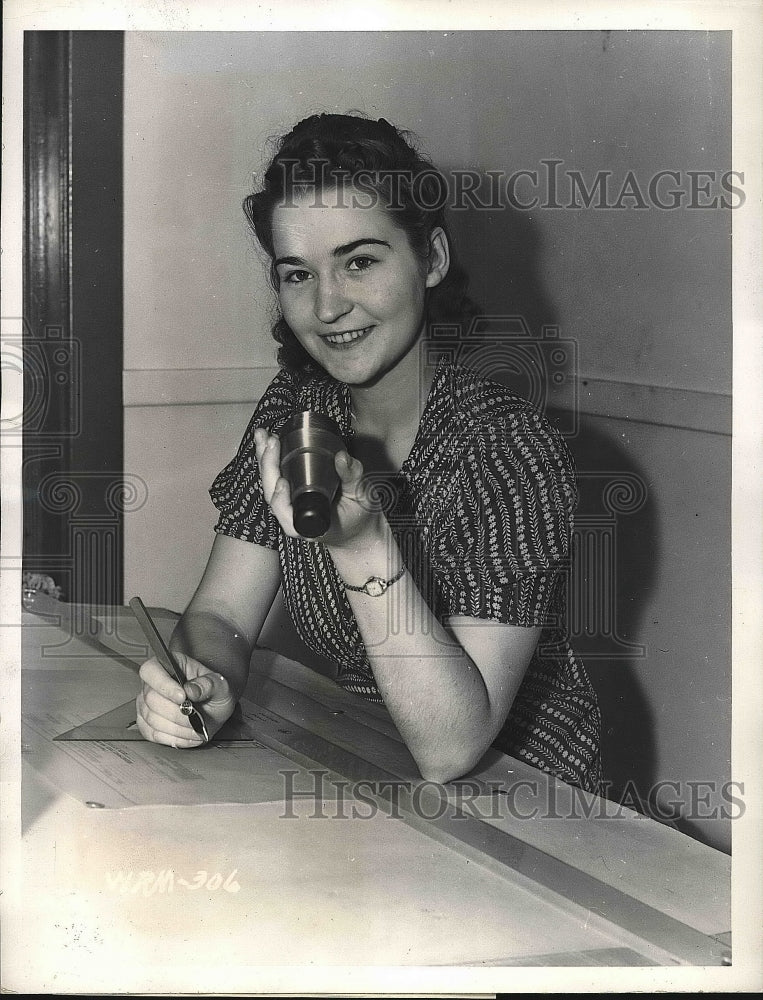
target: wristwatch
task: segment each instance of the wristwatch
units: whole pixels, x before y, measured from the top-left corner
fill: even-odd
[[[353,586],[345,583],[346,590],[364,593],[370,596],[375,597],[383,595],[389,587],[399,580],[404,575],[406,568],[404,564],[403,566],[393,578],[386,580],[377,576],[372,576],[361,586]]]

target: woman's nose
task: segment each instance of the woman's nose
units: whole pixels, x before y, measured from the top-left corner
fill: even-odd
[[[317,317],[324,323],[332,323],[352,309],[352,304],[345,296],[341,281],[331,278],[323,278],[318,281],[314,306],[314,311]]]

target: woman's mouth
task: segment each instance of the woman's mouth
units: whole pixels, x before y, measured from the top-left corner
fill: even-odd
[[[365,328],[345,331],[340,333],[322,336],[323,341],[333,348],[344,348],[358,343],[366,338],[372,330],[374,326],[369,326]]]

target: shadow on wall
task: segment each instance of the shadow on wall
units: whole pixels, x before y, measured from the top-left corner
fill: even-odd
[[[569,340],[544,286],[542,233],[530,215],[505,207],[498,211],[451,212],[450,226],[459,257],[470,276],[470,292],[486,317],[503,317],[503,339],[498,319],[475,326],[462,354],[465,364],[476,358],[492,358],[491,370],[480,364],[483,373],[539,404],[567,441],[578,467],[580,499],[576,518],[575,557],[568,598],[568,625],[572,645],[585,663],[599,698],[602,716],[602,752],[609,797],[637,808],[641,799],[628,790],[635,788],[645,797],[656,780],[654,716],[639,676],[645,652],[638,644],[645,604],[653,587],[660,551],[656,511],[645,485],[645,474],[613,435],[606,435],[575,411],[578,345]],[[521,317],[524,331],[511,327],[508,317]]]
[[[579,501],[576,517],[576,544],[568,620],[573,647],[583,659],[599,697],[602,720],[602,752],[605,778],[611,785],[606,796],[647,812],[649,794],[656,781],[656,738],[653,710],[642,680],[644,659],[649,651],[638,642],[643,632],[643,612],[654,587],[661,546],[655,504],[647,489],[645,473],[614,437],[602,433],[583,418],[578,436],[569,443],[578,467]]]
[[[534,336],[539,338],[544,326],[555,326],[559,322],[556,310],[545,289],[542,274],[542,246],[539,228],[530,216],[507,205],[496,210],[451,211],[448,221],[458,254],[468,273],[470,294],[487,316],[514,315],[522,317]]]

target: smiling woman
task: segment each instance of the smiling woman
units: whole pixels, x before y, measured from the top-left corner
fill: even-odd
[[[498,383],[427,350],[439,323],[462,324],[475,313],[446,228],[443,178],[393,125],[356,116],[318,115],[301,122],[282,140],[258,191],[246,198],[245,211],[268,258],[281,312],[274,329],[282,369],[258,405],[236,455],[216,478],[210,493],[220,515],[207,570],[171,641],[190,682],[182,690],[153,659],[143,664],[137,721],[146,738],[187,748],[200,743],[178,708],[187,696],[196,702],[213,732],[229,717],[245,685],[251,652],[280,584],[296,630],[309,647],[335,661],[337,683],[362,698],[384,703],[424,777],[445,782],[468,773],[492,744],[586,790],[599,789],[599,710],[585,671],[565,639],[565,585],[577,493],[572,460],[561,438],[530,404]],[[340,484],[327,531],[317,540],[302,538],[295,529],[289,484],[281,473],[279,432],[293,415],[306,409],[334,419],[346,445],[333,459]]]
[[[448,268],[448,243],[441,227],[430,235],[431,253],[425,268],[413,251],[405,234],[381,207],[344,207],[334,204],[317,206],[311,194],[305,193],[293,204],[276,207],[273,214],[273,234],[281,307],[285,321],[303,349],[331,376],[358,387],[374,381],[376,395],[381,398],[387,391],[385,379],[394,369],[396,385],[404,366],[414,378],[418,376],[417,346],[423,331],[425,290],[440,283]]]

